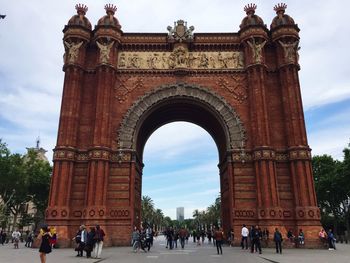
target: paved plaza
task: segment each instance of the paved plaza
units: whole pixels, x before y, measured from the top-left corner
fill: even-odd
[[[201,246],[197,246],[189,240],[189,244],[182,250],[179,245],[177,249],[169,250],[165,248],[165,241],[163,237],[158,237],[151,251],[147,253],[141,252],[136,253],[132,252],[131,247],[122,247],[104,248],[102,255],[102,259],[95,259],[79,258],[75,257],[76,253],[73,249],[55,249],[52,253],[47,256],[47,263],[95,263],[99,262],[106,263],[179,263],[190,263],[222,262],[229,263],[227,262],[247,263],[259,262],[301,263],[321,263],[325,262],[350,263],[350,245],[342,244],[337,244],[337,250],[333,251],[314,249],[285,249],[282,255],[276,254],[274,249],[263,249],[263,254],[256,253],[252,254],[248,251],[235,247],[234,248],[225,246],[223,249],[223,255],[216,255],[216,248],[211,245],[206,243]],[[24,247],[24,243],[20,243],[20,249],[14,250],[12,244],[7,244],[4,246],[0,246],[0,263],[40,263],[38,249],[31,249]]]

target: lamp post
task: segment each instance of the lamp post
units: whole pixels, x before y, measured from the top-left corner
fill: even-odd
[[[1,15],[0,13],[0,19],[5,19],[6,15]]]

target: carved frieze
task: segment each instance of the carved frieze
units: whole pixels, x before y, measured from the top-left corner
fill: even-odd
[[[118,69],[140,69],[161,70],[182,68],[193,69],[215,69],[219,70],[226,69],[242,70],[244,67],[244,59],[243,52],[234,51],[212,52],[188,52],[184,47],[180,46],[172,52],[135,52],[123,51],[118,54]]]

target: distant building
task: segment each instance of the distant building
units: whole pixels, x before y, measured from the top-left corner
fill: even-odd
[[[184,207],[178,207],[176,210],[176,219],[181,222],[182,221],[184,220]]]

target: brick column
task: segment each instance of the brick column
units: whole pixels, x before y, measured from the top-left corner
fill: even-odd
[[[246,46],[247,68],[250,112],[251,132],[254,136],[250,138],[253,149],[252,155],[255,169],[257,190],[257,216],[259,220],[281,219],[281,216],[276,174],[275,155],[275,151],[272,147],[269,123],[267,101],[268,96],[265,84],[266,82],[266,68],[264,54],[264,49],[262,49],[260,59],[254,52],[254,45],[261,45],[268,42],[266,38],[257,37],[246,40]],[[268,222],[264,221],[263,225]]]

